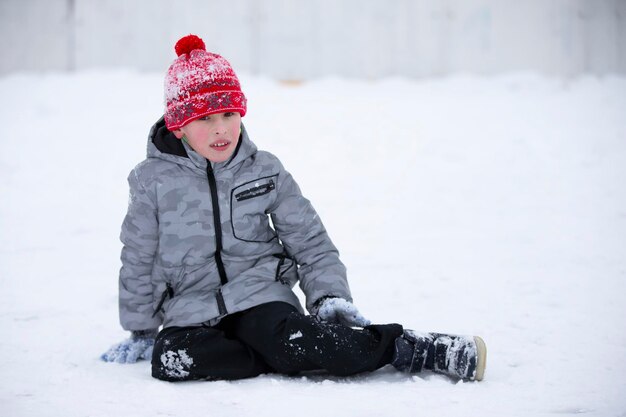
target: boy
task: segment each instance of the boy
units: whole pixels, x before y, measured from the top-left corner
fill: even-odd
[[[131,172],[129,208],[122,227],[122,267],[120,273],[120,320],[124,329],[131,331],[131,337],[102,354],[102,360],[128,363],[151,358],[153,377],[169,381],[246,378],[269,372],[292,374],[308,370],[325,370],[335,375],[351,375],[391,364],[401,371],[418,372],[425,369],[468,380],[482,380],[485,368],[486,350],[481,338],[427,333],[421,334],[404,329],[399,324],[371,325],[353,305],[344,265],[314,209],[276,157],[255,147],[240,121],[246,113],[246,100],[234,71],[223,57],[207,52],[203,41],[192,34],[179,40],[175,47],[178,56],[167,72],[165,83],[165,116],[150,129],[147,158]],[[292,288],[298,280],[306,298],[306,307],[310,314],[306,316]]]

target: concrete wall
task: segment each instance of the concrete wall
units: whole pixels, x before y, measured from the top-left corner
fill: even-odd
[[[191,32],[203,37],[209,50],[221,53],[239,70],[284,79],[301,79],[331,75],[370,78],[398,75],[416,77],[462,72],[490,74],[522,70],[532,70],[548,74],[569,76],[585,73],[626,73],[626,0],[176,0],[0,0],[0,74],[17,71],[69,70],[108,67],[127,67],[162,72],[175,56],[172,46],[178,38]]]

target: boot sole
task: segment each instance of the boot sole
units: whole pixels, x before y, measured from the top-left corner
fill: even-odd
[[[482,338],[478,336],[474,336],[474,340],[476,344],[477,354],[477,360],[475,378],[473,378],[477,381],[483,380],[486,366],[486,358],[487,352],[486,345]]]

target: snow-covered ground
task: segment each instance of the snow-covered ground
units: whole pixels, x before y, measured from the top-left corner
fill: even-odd
[[[417,81],[391,79],[375,82],[329,79],[286,86],[264,78],[241,76],[249,101],[249,114],[243,119],[256,145],[279,156],[317,208],[347,265],[356,304],[373,322],[400,322],[409,328],[482,335],[489,349],[487,375],[483,383],[457,383],[439,375],[407,376],[388,369],[347,379],[316,375],[293,378],[271,375],[235,382],[164,383],[151,378],[147,362],[125,365],[103,363],[97,358],[109,346],[127,336],[118,325],[116,296],[120,246],[118,236],[127,201],[127,172],[144,157],[148,126],[161,115],[162,75],[120,71],[38,75],[20,74],[0,78],[0,124],[2,128],[0,162],[0,416],[274,416],[554,416],[575,414],[626,417],[626,78],[613,77],[566,80],[523,74],[486,78],[463,76]]]

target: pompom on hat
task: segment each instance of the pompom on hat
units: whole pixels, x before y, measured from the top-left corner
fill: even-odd
[[[175,48],[178,58],[170,65],[165,78],[165,120],[166,126],[170,131],[177,130],[192,121],[211,114],[230,111],[239,112],[242,117],[246,114],[247,104],[245,96],[241,90],[239,81],[229,62],[219,55],[208,52],[202,39],[194,35],[189,35],[182,38],[176,43]]]

